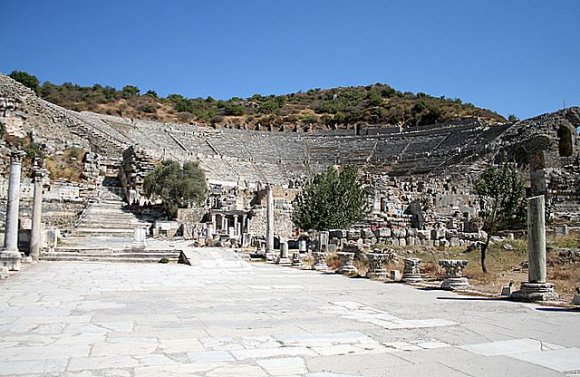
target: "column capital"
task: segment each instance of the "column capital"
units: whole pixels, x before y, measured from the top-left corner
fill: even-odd
[[[33,171],[33,178],[35,182],[40,181],[42,181],[44,177],[45,177],[48,175],[48,171],[46,169],[40,168],[34,168]]]
[[[20,150],[11,150],[10,154],[11,158],[11,163],[21,163],[23,158],[26,154],[26,153]]]

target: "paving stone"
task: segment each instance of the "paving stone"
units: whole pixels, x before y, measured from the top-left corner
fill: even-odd
[[[508,356],[516,359],[539,365],[561,372],[573,371],[571,372],[580,371],[580,349],[576,348],[568,348],[564,349],[548,350],[542,351],[519,353],[513,353]]]
[[[509,355],[521,353],[527,353],[545,350],[555,350],[564,348],[560,346],[542,342],[532,339],[514,339],[471,345],[460,346],[462,349],[482,355],[486,356],[503,355]]]
[[[53,358],[49,360],[36,360],[14,361],[2,361],[0,369],[0,376],[12,376],[25,375],[27,376],[33,373],[38,373],[42,375],[61,374],[67,368],[68,359],[63,359]]]
[[[282,376],[301,375],[308,372],[303,359],[298,357],[294,357],[290,358],[277,358],[271,359],[257,360],[256,363],[260,366],[271,376]]]
[[[393,375],[402,376],[538,376],[547,377],[577,374],[574,363],[580,344],[577,313],[567,311],[541,310],[535,305],[498,301],[473,300],[450,292],[420,290],[409,286],[294,270],[278,266],[257,264],[245,269],[216,267],[209,269],[182,266],[128,265],[114,263],[40,262],[1,282],[0,302],[17,304],[0,305],[0,375],[101,377],[216,376],[264,376],[277,374],[284,377],[377,376]],[[256,285],[272,287],[266,291],[247,288]],[[24,292],[36,292],[30,299],[21,299]],[[301,359],[305,369],[297,369]]]

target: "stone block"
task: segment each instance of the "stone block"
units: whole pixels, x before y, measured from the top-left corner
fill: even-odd
[[[348,230],[347,235],[347,240],[352,241],[356,241],[361,238],[361,232],[358,230]]]
[[[431,232],[431,238],[435,240],[437,240],[445,237],[445,231],[441,229],[433,229]]]
[[[361,238],[365,239],[369,239],[374,238],[374,232],[369,229],[363,229],[360,231],[361,237]]]
[[[407,238],[412,237],[416,237],[418,233],[418,230],[415,228],[407,228],[406,230],[406,234]]]
[[[563,225],[555,226],[555,232],[557,236],[564,236],[569,234],[569,230],[567,225],[565,224]]]
[[[406,245],[409,246],[415,246],[415,237],[407,237],[406,241]]]
[[[391,237],[391,229],[389,228],[380,228],[375,230],[375,234],[377,238],[387,238]]]
[[[9,274],[9,270],[8,267],[0,266],[0,280],[8,278]]]
[[[406,242],[405,238],[400,238],[399,241],[399,246],[403,246],[401,247],[407,246],[407,242]]]
[[[332,238],[339,238],[337,239],[347,238],[347,232],[346,230],[338,229],[332,229],[334,230],[329,230],[329,237]]]
[[[390,279],[394,281],[401,281],[402,277],[401,276],[401,272],[398,270],[391,270],[390,273]]]
[[[417,237],[422,240],[430,240],[431,238],[431,231],[429,230],[417,230]]]

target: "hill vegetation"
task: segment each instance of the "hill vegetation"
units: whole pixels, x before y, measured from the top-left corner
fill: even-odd
[[[464,103],[459,99],[451,99],[443,97],[433,97],[424,93],[401,92],[385,84],[327,89],[317,89],[282,95],[265,95],[256,94],[249,98],[234,97],[227,100],[217,100],[211,97],[203,98],[187,98],[179,94],[172,94],[162,99],[153,89],[143,93],[137,86],[127,85],[121,89],[97,84],[86,88],[72,83],[57,85],[46,81],[41,85],[36,77],[25,72],[15,71],[10,76],[35,90],[40,97],[55,104],[76,111],[87,111],[133,118],[166,122],[189,123],[216,127],[289,130],[318,128],[327,129],[345,128],[355,124],[413,126],[432,124],[458,119],[475,117],[502,122],[506,121],[502,116],[489,110],[478,108],[469,103]]]

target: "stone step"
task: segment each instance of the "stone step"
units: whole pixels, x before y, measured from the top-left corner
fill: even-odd
[[[117,222],[100,221],[96,220],[91,220],[89,221],[82,221],[78,226],[78,228],[119,228],[119,223]],[[136,228],[141,228],[148,227],[151,223],[143,222],[132,222],[125,221],[121,223],[123,228],[131,229]]]
[[[114,234],[125,233],[129,233],[133,234],[135,228],[141,228],[141,225],[131,226],[128,224],[123,224],[123,228],[118,226],[114,228],[102,227],[87,227],[81,226],[75,229],[75,233],[109,233]]]
[[[130,249],[122,250],[102,249],[94,248],[90,249],[74,248],[70,248],[62,247],[53,252],[42,253],[39,259],[50,261],[78,261],[113,262],[148,263],[157,263],[163,258],[167,259],[171,262],[178,262],[181,251],[173,250],[161,250],[135,251]]]
[[[62,262],[69,261],[100,262],[129,263],[159,263],[161,257],[158,258],[154,257],[150,257],[132,258],[116,256],[99,256],[77,255],[69,255],[52,254],[48,255],[42,255],[39,260],[48,261],[58,261]],[[169,261],[171,263],[175,263],[178,261],[178,257],[173,257],[165,256]]]

